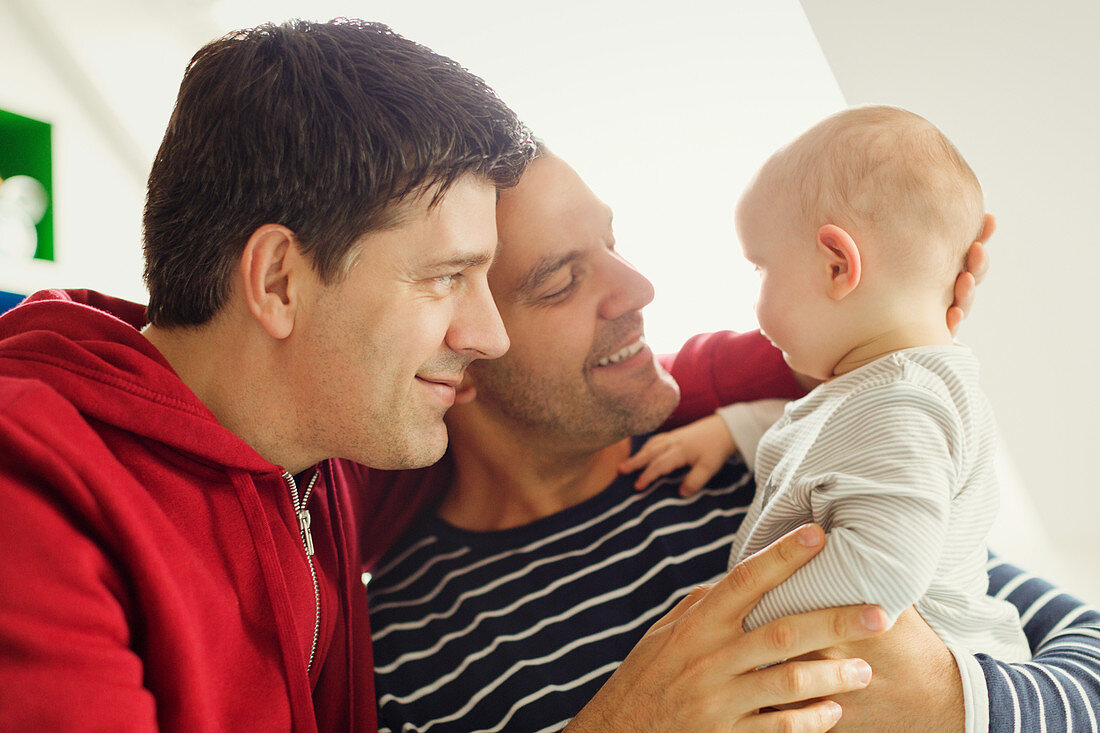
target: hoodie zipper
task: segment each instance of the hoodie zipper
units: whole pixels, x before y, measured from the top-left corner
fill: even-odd
[[[315,553],[310,527],[311,522],[310,513],[306,506],[315,484],[319,476],[319,471],[315,472],[300,498],[295,478],[289,473],[284,471],[283,477],[289,488],[292,501],[298,522],[300,535],[306,555],[313,583],[315,602],[315,618],[312,644],[307,667],[307,675],[311,672],[318,644],[321,618],[320,589],[313,558]]]

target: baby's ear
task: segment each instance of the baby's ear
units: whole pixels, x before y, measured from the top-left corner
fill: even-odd
[[[861,259],[858,246],[850,234],[842,228],[832,224],[827,224],[820,227],[817,233],[817,243],[818,253],[825,258],[828,280],[828,296],[838,302],[855,290],[861,280]]]

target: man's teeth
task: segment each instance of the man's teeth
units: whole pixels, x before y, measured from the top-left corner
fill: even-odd
[[[639,339],[638,341],[625,347],[614,354],[603,358],[598,361],[598,366],[608,366],[633,356],[639,352],[645,345],[644,339]]]

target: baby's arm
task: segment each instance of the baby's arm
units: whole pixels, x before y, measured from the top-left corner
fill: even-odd
[[[743,555],[753,552],[757,544],[796,515],[820,523],[830,535],[825,550],[780,586],[767,594],[745,622],[749,629],[780,617],[817,608],[865,602],[880,604],[892,621],[906,607],[916,602],[926,591],[938,565],[948,528],[957,469],[952,457],[958,454],[958,418],[951,406],[922,388],[903,383],[864,391],[847,399],[842,419],[834,416],[816,438],[794,477],[791,489],[784,488],[766,508],[754,527],[741,527],[746,540],[737,545]]]
[[[764,399],[747,402],[740,402],[720,408],[716,413],[683,427],[653,436],[630,458],[619,466],[620,473],[631,473],[646,467],[635,482],[635,489],[642,489],[659,477],[686,465],[692,466],[680,485],[681,496],[691,496],[709,481],[734,452],[739,450],[750,470],[754,468],[756,447],[765,431],[781,416],[787,401],[782,399]]]
[[[682,427],[653,436],[631,457],[619,465],[619,473],[631,473],[643,468],[634,485],[636,489],[644,488],[657,478],[686,465],[691,467],[680,484],[680,494],[687,497],[699,490],[721,467],[737,448],[734,440],[721,417],[716,414],[701,419]]]

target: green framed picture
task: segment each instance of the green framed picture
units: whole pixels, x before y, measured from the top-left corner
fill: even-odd
[[[0,256],[54,260],[51,124],[0,109]]]

